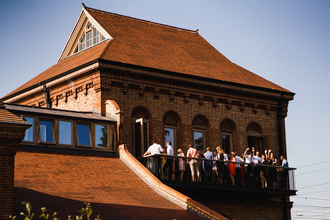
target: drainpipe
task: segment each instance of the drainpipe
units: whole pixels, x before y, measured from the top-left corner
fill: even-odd
[[[280,156],[284,156],[284,149],[283,142],[284,144],[283,137],[283,131],[282,114],[284,97],[281,91],[280,95],[280,99],[278,105],[278,132],[279,144],[279,148]],[[286,220],[288,219],[287,206],[287,196],[282,196],[283,208],[283,219]]]
[[[47,108],[51,108],[51,104],[50,95],[48,90],[45,83],[44,85],[43,85],[43,86],[45,98],[45,100],[47,104]]]

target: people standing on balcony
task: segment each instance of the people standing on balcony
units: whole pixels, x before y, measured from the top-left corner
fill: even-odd
[[[224,162],[223,165],[223,169],[222,182],[225,182],[223,183],[228,184],[230,182],[229,177],[228,166],[227,168],[228,164],[227,161],[229,161],[228,155],[227,154],[224,149],[221,149],[222,155],[223,153],[223,158]]]
[[[282,161],[282,165],[280,166],[284,167],[280,169],[281,185],[281,189],[287,189],[288,172],[288,169],[287,169],[289,166],[288,161],[283,157],[285,156],[281,156],[280,158]]]
[[[262,164],[262,159],[261,159],[259,151],[256,151],[255,154],[256,155],[252,157],[252,161],[254,165],[254,183],[255,185],[253,186],[257,186],[260,187],[261,185],[260,173],[261,167],[257,165],[260,164]]]
[[[164,168],[166,163],[166,157],[162,156],[159,158],[161,158],[160,161],[161,161],[160,170],[161,178],[162,180],[166,179],[167,176],[165,175],[167,175],[165,171],[164,172]],[[166,155],[166,149],[164,146],[163,151],[161,154],[163,155]]]
[[[262,188],[263,188],[267,187],[268,171],[268,167],[264,166],[261,166],[260,171],[260,176],[261,184]],[[267,165],[267,161],[266,157],[267,153],[267,150],[265,150],[265,154],[263,154],[261,155],[262,163],[263,165]]]
[[[221,184],[223,183],[223,178],[225,170],[224,167],[224,162],[223,162],[225,159],[223,151],[219,145],[216,149],[217,153],[217,155],[215,159],[220,161],[217,161],[218,175],[218,183]]]
[[[244,161],[237,153],[237,152],[234,153],[235,157],[235,161],[237,162],[241,162],[235,164],[235,174],[236,172],[235,179],[236,185],[244,185],[243,179],[244,175],[242,172],[242,164],[240,164],[240,163],[244,163]]]
[[[211,173],[212,178],[212,182],[215,183],[221,183],[219,182],[218,181],[218,168],[217,163],[216,159],[217,161],[217,157],[218,155],[217,150],[214,150],[213,152],[213,156],[214,160],[212,162],[212,175]],[[222,181],[222,177],[221,175],[221,179]]]
[[[172,174],[173,172],[173,157],[166,157],[166,162],[163,169],[164,169],[164,172],[167,178],[167,180],[174,180],[174,178]],[[171,145],[171,141],[168,141],[167,143],[166,150],[166,154],[172,156],[174,156],[174,150],[172,146]]]
[[[158,157],[156,156],[157,157],[152,157],[150,158],[150,162],[148,166],[149,170],[156,176],[159,177],[160,171],[160,167],[161,163],[159,155]],[[164,151],[161,145],[158,144],[157,140],[154,141],[154,142],[143,155],[143,157],[147,155],[155,155],[160,154]]]
[[[183,179],[185,168],[185,162],[183,158],[179,158],[178,161],[178,168],[180,177],[180,181],[183,181]],[[184,157],[185,157],[185,156],[181,148],[179,148],[177,152],[177,156]]]
[[[277,183],[278,179],[278,173],[276,168],[274,167],[270,167],[269,169],[269,173],[268,186],[271,188],[276,188]],[[277,165],[277,161],[278,160],[274,159],[274,155],[272,151],[271,153],[271,149],[269,149],[268,154],[269,154],[268,159],[268,165],[276,166]]]
[[[210,147],[207,147],[206,150],[207,150],[204,154],[204,158],[207,159],[209,159],[204,161],[204,167],[206,178],[206,182],[210,183],[211,181],[212,162],[210,161],[209,160],[213,160],[214,159],[213,154],[210,150]]]
[[[229,163],[228,165],[228,169],[229,173],[232,183],[232,185],[235,185],[235,178],[236,172],[235,167],[235,163]],[[236,162],[235,153],[233,152],[231,152],[231,158],[230,162]]]
[[[245,185],[249,186],[252,185],[253,175],[253,159],[252,161],[253,154],[249,147],[248,147],[243,154],[243,157],[245,161],[244,167],[245,177],[244,176]]]
[[[191,172],[192,177],[192,181],[195,182],[196,182],[196,177],[195,175],[197,174],[197,181],[200,181],[199,163],[196,159],[192,159],[188,158],[187,160],[189,164]],[[196,148],[195,148],[190,144],[189,143],[189,148],[187,152],[187,157],[199,158],[199,154]],[[195,173],[196,170],[196,174]]]

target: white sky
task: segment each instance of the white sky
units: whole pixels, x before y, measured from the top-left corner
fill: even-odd
[[[296,172],[296,185],[299,195],[290,199],[295,202],[292,211],[292,219],[321,219],[330,218],[330,203],[330,135],[329,131],[330,119],[329,115],[330,107],[329,97],[330,83],[330,1],[312,0],[278,0],[274,1],[256,0],[238,0],[234,1],[214,0],[203,1],[191,0],[169,0],[165,1],[155,0],[84,0],[85,5],[89,7],[174,26],[194,30],[199,29],[200,35],[233,62],[295,93],[295,99],[289,103],[289,111],[286,120],[286,133],[288,149],[288,159],[290,166],[298,168]],[[54,1],[36,0],[0,0],[0,77],[1,81],[0,92],[1,98],[56,63],[82,9],[81,1],[75,0],[58,0]]]

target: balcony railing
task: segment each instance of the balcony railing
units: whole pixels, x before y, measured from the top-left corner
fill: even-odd
[[[184,185],[208,187],[223,189],[229,189],[227,188],[251,191],[257,190],[259,191],[265,189],[263,191],[281,193],[295,195],[296,192],[295,187],[294,174],[295,168],[258,164],[251,164],[218,160],[211,160],[203,158],[198,158],[162,155],[147,155],[149,156],[138,158],[138,159],[148,170],[165,183],[169,185]],[[194,159],[198,165],[199,177],[197,171],[194,171],[195,178],[193,178],[189,162]],[[229,170],[234,168],[235,172],[235,175],[230,175],[231,171]],[[171,169],[171,165],[172,163],[172,172]]]

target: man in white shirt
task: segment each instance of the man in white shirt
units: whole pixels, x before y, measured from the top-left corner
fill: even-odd
[[[157,157],[150,157],[150,161],[148,161],[147,166],[147,167],[155,176],[159,177],[160,165],[161,165],[160,160],[160,156],[155,156]],[[163,153],[163,148],[157,142],[157,140],[154,141],[154,142],[143,155],[143,157],[147,155],[152,155],[161,154],[162,151]]]
[[[173,157],[167,157],[166,160],[166,162],[164,166],[163,170],[167,177],[167,180],[171,180],[171,179],[173,180],[172,176],[173,170]],[[168,140],[166,149],[167,155],[174,156],[174,150],[172,146],[171,145],[171,141],[169,141]]]

